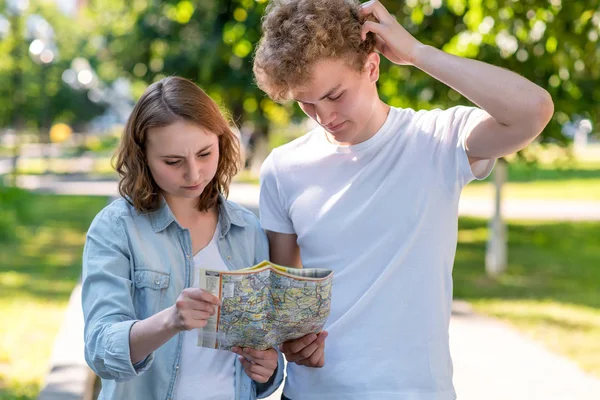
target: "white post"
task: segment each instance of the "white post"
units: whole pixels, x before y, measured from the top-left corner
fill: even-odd
[[[489,237],[486,249],[485,265],[486,271],[489,276],[496,276],[500,274],[506,269],[507,261],[507,240],[506,227],[502,215],[502,188],[507,176],[507,163],[503,159],[499,159],[494,170],[495,200],[495,210],[494,215],[489,224]]]

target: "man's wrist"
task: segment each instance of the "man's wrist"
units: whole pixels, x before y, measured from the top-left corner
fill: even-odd
[[[429,57],[438,50],[431,46],[419,43],[413,51],[413,66],[414,66],[422,70],[427,61],[428,57]]]

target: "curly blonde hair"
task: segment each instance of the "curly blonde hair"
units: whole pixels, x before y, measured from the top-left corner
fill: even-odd
[[[217,204],[219,193],[228,195],[231,179],[240,170],[241,156],[238,138],[230,128],[228,121],[215,102],[201,89],[194,83],[186,79],[178,77],[167,77],[149,86],[135,106],[128,120],[117,151],[114,157],[116,170],[120,176],[119,193],[133,205],[139,212],[149,212],[158,209],[160,205],[160,189],[152,177],[146,158],[146,143],[149,129],[167,126],[178,121],[185,121],[218,135],[219,157],[216,175],[199,197],[198,209],[202,211],[208,210]]]
[[[272,99],[278,102],[289,100],[290,89],[300,86],[310,78],[310,70],[315,62],[326,59],[343,59],[354,69],[361,71],[368,55],[375,49],[375,35],[369,31],[364,42],[361,37],[361,27],[366,19],[359,14],[359,0],[272,0],[267,8],[262,24],[263,35],[256,49],[253,68],[257,84]]]

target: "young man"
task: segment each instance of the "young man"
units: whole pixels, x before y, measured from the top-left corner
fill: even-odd
[[[543,130],[553,114],[553,102],[546,91],[514,73],[473,60],[456,57],[418,42],[376,1],[359,6],[355,0],[275,0],[270,4],[263,22],[263,36],[256,52],[254,69],[258,84],[274,101],[294,100],[320,127],[271,152],[261,170],[260,218],[270,240],[271,261],[279,264],[300,267],[323,267],[335,270],[331,314],[324,332],[284,344],[282,348],[289,362],[284,395],[292,399],[378,399],[443,400],[456,398],[452,383],[452,364],[449,352],[448,331],[452,298],[452,270],[457,240],[458,201],[462,188],[472,180],[488,176],[496,159],[524,148]],[[377,90],[380,57],[376,50],[396,64],[412,65],[451,87],[479,106],[427,111],[393,108],[380,101]]]

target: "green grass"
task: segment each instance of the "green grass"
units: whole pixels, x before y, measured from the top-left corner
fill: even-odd
[[[487,277],[484,270],[485,244],[487,237],[487,221],[478,219],[461,218],[459,225],[459,240],[454,271],[454,296],[471,302],[477,311],[505,320],[526,334],[542,342],[550,349],[574,360],[585,370],[600,377],[600,295],[600,223],[546,223],[513,221],[508,225],[509,261],[506,273],[495,279]]]
[[[81,271],[81,255],[87,229],[94,216],[106,203],[108,199],[100,197],[36,195],[23,193],[19,203],[27,203],[14,227],[14,237],[4,237],[0,245],[0,349],[0,400],[36,398],[48,367],[48,362],[56,334],[63,320],[66,303]]]

